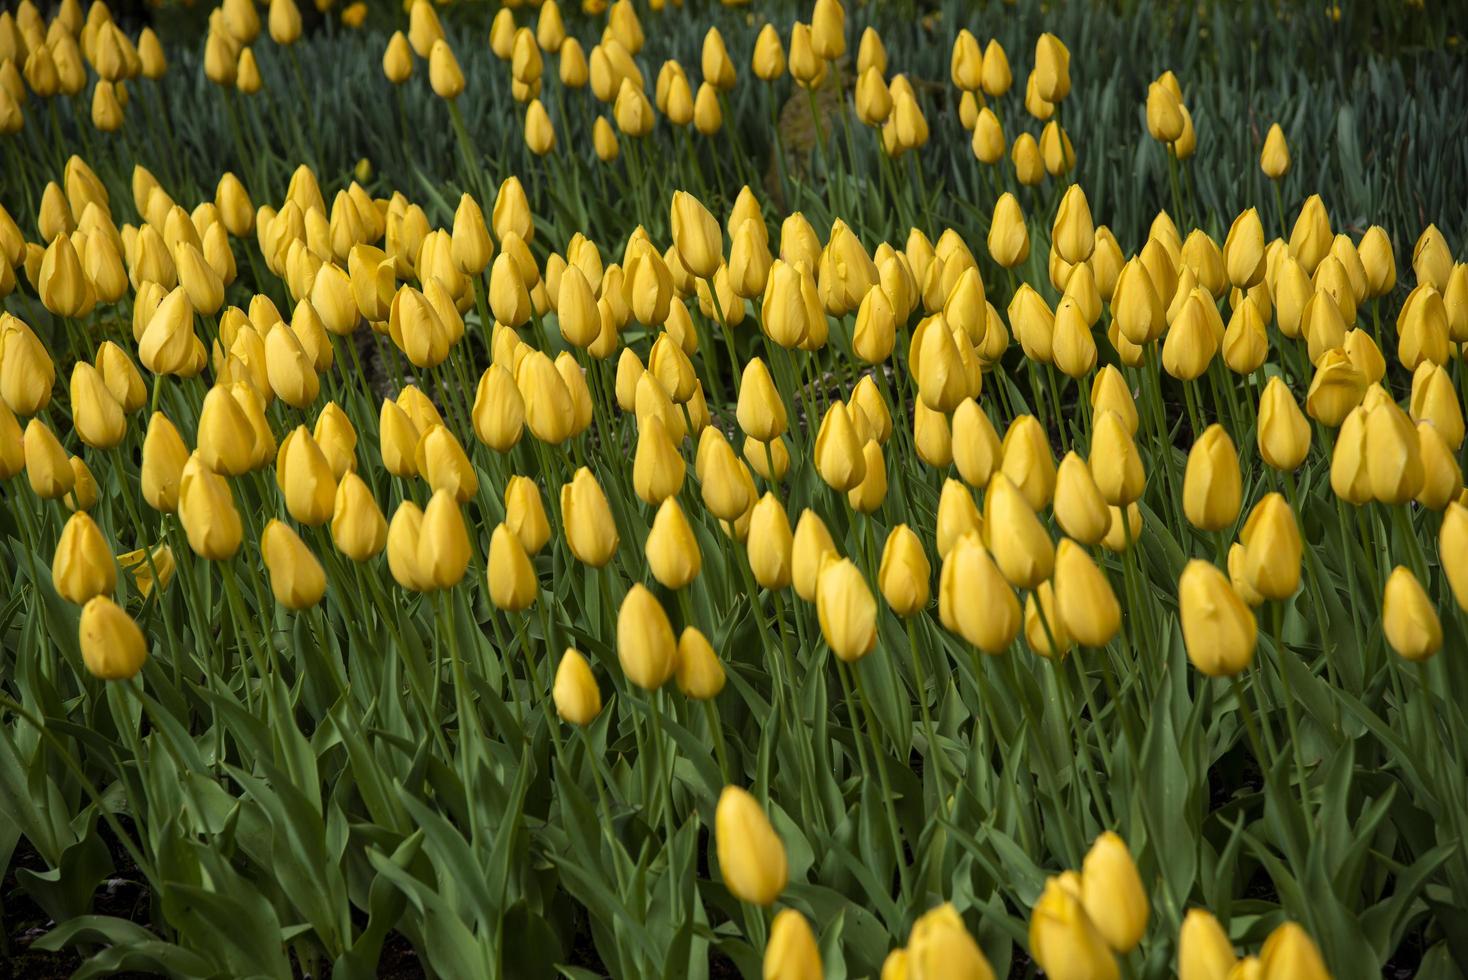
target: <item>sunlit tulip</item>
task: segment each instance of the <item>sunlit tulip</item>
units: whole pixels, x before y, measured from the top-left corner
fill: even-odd
[[[721,793],[715,812],[715,840],[720,872],[726,887],[739,900],[762,906],[772,905],[786,886],[789,871],[785,847],[758,801],[745,790],[727,785]]]

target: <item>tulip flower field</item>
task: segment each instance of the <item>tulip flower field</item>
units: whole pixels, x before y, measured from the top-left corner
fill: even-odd
[[[194,3],[21,2],[0,12],[0,728],[0,958],[19,976],[610,978],[814,980],[1352,980],[1468,976],[1468,497],[1464,479],[1468,340],[1468,67],[1454,5],[895,0]]]

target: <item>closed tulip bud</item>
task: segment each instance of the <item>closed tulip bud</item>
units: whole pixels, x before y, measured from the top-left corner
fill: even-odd
[[[487,563],[488,587],[491,600],[496,608],[510,612],[524,611],[533,604],[538,594],[539,584],[529,558],[515,533],[505,524],[501,522],[492,533]]]
[[[1025,597],[1023,626],[1027,644],[1036,655],[1054,660],[1062,660],[1074,646],[1074,638],[1070,636],[1058,614],[1053,584],[1047,581],[1042,583]]]
[[[468,534],[460,506],[451,493],[445,490],[436,490],[424,510],[417,550],[417,566],[428,588],[437,589],[451,588],[461,580],[467,568],[471,550]]]
[[[975,488],[984,489],[1006,453],[986,413],[971,397],[959,404],[953,415],[952,426],[952,459],[964,481]],[[1049,460],[1047,447],[1045,459],[1019,459],[1035,447],[1031,446],[1022,453],[1017,453],[1014,464],[1016,473],[1023,469],[1029,477],[1031,463],[1035,464],[1032,480],[1027,480],[1039,492],[1046,491],[1046,487],[1053,488],[1053,462],[1050,463],[1048,483],[1044,470],[1045,464]],[[1033,434],[1027,431],[1026,438]]]
[[[1122,335],[1133,344],[1143,345],[1161,336],[1167,326],[1161,300],[1145,265],[1138,258],[1125,263],[1118,276],[1111,302],[1112,315]]]
[[[515,377],[524,402],[526,421],[532,433],[543,442],[557,446],[571,436],[576,426],[576,407],[570,390],[554,362],[541,351],[532,351],[521,363]]]
[[[161,413],[155,412],[151,418],[142,448],[141,483],[143,496],[151,507],[162,512],[174,512],[178,506],[180,483],[184,467],[189,457],[189,452],[172,423]]]
[[[884,598],[897,615],[907,617],[919,612],[927,605],[930,595],[931,566],[916,534],[904,523],[893,528],[886,541],[878,574],[878,584]]]
[[[1190,523],[1202,531],[1220,531],[1233,523],[1239,512],[1242,496],[1242,481],[1236,449],[1223,425],[1215,424],[1208,427],[1190,450],[1183,484],[1183,509]]]
[[[1308,421],[1284,381],[1277,376],[1271,378],[1260,398],[1258,415],[1257,440],[1261,457],[1266,464],[1278,470],[1289,472],[1298,469],[1308,455],[1311,442],[1311,433]]]
[[[15,414],[24,417],[32,416],[48,406],[55,375],[54,364],[42,343],[31,330],[12,317],[8,324],[0,319],[0,400]]]
[[[1389,505],[1405,503],[1413,498],[1421,488],[1425,475],[1419,439],[1408,415],[1387,397],[1373,407],[1368,403],[1365,416],[1365,454],[1366,474],[1373,500]]]
[[[383,514],[365,482],[354,473],[347,472],[336,487],[331,522],[331,535],[337,549],[353,561],[362,562],[374,557],[383,550],[387,540],[388,526]]]
[[[1078,184],[1073,184],[1066,192],[1058,209],[1052,230],[1052,241],[1056,251],[1066,262],[1074,264],[1088,260],[1094,248],[1095,236],[1090,209],[1084,193]]]
[[[881,71],[874,66],[863,71],[858,78],[855,97],[855,106],[858,119],[867,126],[878,127],[888,120],[893,108],[893,100],[889,89]]]
[[[39,297],[47,310],[61,317],[74,318],[84,316],[95,306],[96,295],[83,270],[79,256],[68,234],[61,232],[55,236],[45,250],[37,281]]]
[[[1080,896],[1057,877],[1050,877],[1032,912],[1029,927],[1029,945],[1031,954],[1047,975],[1055,980],[1115,980],[1119,975],[1116,959],[1098,928],[1092,923]]]
[[[1360,404],[1366,389],[1366,380],[1343,350],[1326,351],[1318,363],[1306,399],[1306,410],[1310,416],[1325,425],[1333,428],[1342,424],[1348,413]]]
[[[1182,104],[1180,98],[1171,87],[1159,81],[1149,83],[1146,100],[1146,123],[1149,134],[1153,139],[1165,144],[1173,143],[1181,137],[1183,130]]]
[[[1140,455],[1121,415],[1114,411],[1099,411],[1096,416],[1089,464],[1098,488],[1110,506],[1124,506],[1139,499],[1145,487],[1146,479]]]
[[[1416,241],[1412,256],[1412,265],[1419,284],[1430,285],[1440,293],[1446,289],[1452,268],[1452,255],[1445,239],[1435,224],[1429,224]]]
[[[1291,233],[1289,243],[1289,252],[1301,265],[1307,275],[1313,275],[1317,267],[1329,252],[1333,237],[1325,207],[1319,195],[1312,195],[1304,202]]]
[[[884,963],[880,980],[936,980],[941,977],[965,980],[993,980],[994,974],[981,949],[966,929],[960,916],[951,904],[946,903],[927,912],[914,923],[906,950],[894,950]]]
[[[766,493],[750,512],[749,533],[749,568],[759,585],[772,590],[790,585],[794,556],[794,538],[790,531],[790,521],[780,500],[774,493]],[[835,547],[816,513],[806,511],[819,527],[819,534],[825,534],[826,552],[834,552]],[[815,563],[819,563],[819,556],[815,556]],[[808,538],[813,531],[807,531]]]
[[[278,454],[277,479],[289,513],[293,519],[307,526],[319,526],[331,519],[335,510],[337,483],[333,471],[310,431],[304,426],[299,426],[289,434],[282,443]]]
[[[1204,909],[1192,908],[1184,917],[1178,940],[1177,969],[1179,980],[1228,980],[1237,961],[1232,943],[1215,917]]]
[[[1468,611],[1468,509],[1461,501],[1455,501],[1447,506],[1443,515],[1439,536],[1438,548],[1439,562],[1453,594],[1460,608]]]
[[[1017,588],[1032,589],[1050,577],[1053,568],[1054,545],[1022,492],[1001,472],[990,481],[983,520],[989,532],[989,544],[995,560],[1007,580]]]
[[[402,85],[410,78],[413,70],[412,54],[407,37],[400,30],[394,32],[387,45],[382,58],[382,69],[386,78],[394,85]]]
[[[983,521],[970,493],[963,484],[949,478],[944,483],[940,496],[935,525],[935,542],[940,558],[945,558],[962,538],[972,533],[982,533]]]
[[[639,435],[634,458],[633,479],[634,490],[645,503],[657,505],[679,493],[684,480],[685,463],[659,417],[650,415],[639,427]]]
[[[1278,123],[1273,123],[1268,130],[1260,157],[1260,166],[1266,177],[1272,180],[1278,180],[1288,173],[1291,165],[1291,156],[1282,129]]]
[[[54,554],[52,566],[52,580],[58,594],[64,599],[77,605],[83,605],[94,596],[111,594],[116,588],[116,565],[111,550],[96,523],[86,513],[78,511],[70,517],[64,527]]]
[[[478,492],[478,477],[473,465],[451,430],[442,425],[432,425],[423,431],[415,451],[416,469],[434,491],[443,490],[452,495],[457,502],[464,503]]]
[[[193,332],[193,308],[184,289],[180,287],[167,294],[149,319],[139,342],[139,357],[145,367],[154,374],[185,375],[191,371],[197,340]]]
[[[122,408],[106,385],[99,371],[86,361],[80,361],[74,366],[70,386],[70,395],[73,427],[79,439],[86,445],[101,449],[111,449],[120,443],[126,431],[126,423]]]
[[[1316,945],[1299,925],[1293,922],[1285,922],[1273,930],[1263,945],[1258,963],[1260,978],[1289,978],[1293,980],[1327,980],[1331,975],[1327,969]]]
[[[1034,76],[1036,80],[1035,84],[1038,95],[1047,102],[1054,103],[1064,99],[1069,93],[1071,84],[1069,71],[1070,55],[1068,48],[1054,35],[1047,32],[1041,35],[1036,41]]]
[[[784,889],[788,879],[788,863],[784,845],[757,800],[746,791],[734,786],[726,786],[720,795],[715,814],[715,840],[720,872],[726,887],[739,900],[766,907],[774,903]]]
[[[1248,289],[1262,280],[1265,272],[1265,241],[1263,227],[1256,209],[1250,207],[1240,214],[1231,225],[1223,249],[1224,264],[1228,280],[1237,288]]]
[[[78,638],[84,664],[91,675],[102,680],[130,680],[140,672],[147,658],[147,641],[142,631],[128,614],[109,597],[99,594],[87,602],[81,613],[78,629]]]
[[[1396,269],[1393,247],[1385,230],[1380,225],[1373,225],[1363,236],[1358,246],[1358,251],[1367,283],[1366,296],[1376,298],[1385,295],[1393,290],[1396,284]]]
[[[1120,629],[1121,609],[1109,581],[1082,546],[1068,538],[1062,538],[1057,549],[1053,585],[1060,628],[1082,646],[1099,648],[1108,644]]]
[[[1358,506],[1371,500],[1371,487],[1366,457],[1367,445],[1366,408],[1358,407],[1350,412],[1342,423],[1336,436],[1334,449],[1331,459],[1330,479],[1333,492],[1343,500]]]
[[[326,589],[325,573],[319,561],[294,530],[280,521],[272,519],[265,527],[261,541],[261,553],[268,572],[272,591],[278,603],[292,610],[306,609],[319,603]]]
[[[1202,673],[1210,677],[1234,676],[1246,669],[1252,661],[1257,640],[1257,630],[1254,615],[1233,587],[1226,575],[1209,562],[1195,559],[1187,564],[1180,578],[1178,592],[1181,621],[1186,651],[1190,662]]]
[[[1235,309],[1223,336],[1222,353],[1224,361],[1230,370],[1241,375],[1251,374],[1262,365],[1268,354],[1268,338],[1265,323],[1253,299],[1246,295]]]
[[[1413,374],[1410,404],[1410,416],[1414,422],[1430,421],[1449,446],[1455,449],[1462,444],[1464,433],[1464,421],[1461,406],[1447,371],[1439,366],[1424,362]]]
[[[1255,507],[1240,534],[1244,552],[1243,576],[1249,588],[1263,599],[1283,601],[1293,596],[1299,584],[1303,544],[1294,512],[1280,493],[1267,494]]]
[[[763,81],[772,81],[784,74],[786,63],[785,51],[778,32],[773,25],[766,23],[756,38],[751,59],[751,68],[754,74]]]
[[[821,570],[827,557],[834,559],[838,556],[834,543],[823,521],[814,511],[807,508],[800,516],[794,534],[791,553],[791,578],[798,596],[809,603],[817,600],[817,588]]]
[[[202,559],[218,561],[233,557],[240,545],[242,534],[241,520],[228,484],[224,478],[208,467],[197,452],[189,458],[180,476],[178,514],[192,550]]]
[[[589,725],[601,711],[601,697],[597,683],[585,658],[578,650],[568,648],[563,655],[555,675],[552,696],[559,717],[570,724],[581,726]]]
[[[504,496],[506,514],[504,523],[516,536],[528,557],[537,554],[549,540],[550,531],[539,490],[533,480],[519,475],[512,475],[506,485]]]
[[[1429,284],[1423,283],[1414,289],[1407,298],[1398,317],[1397,326],[1399,340],[1397,353],[1399,362],[1409,371],[1414,371],[1425,360],[1439,365],[1446,362],[1449,354],[1447,310],[1439,291]]]
[[[943,625],[983,652],[993,655],[1002,654],[1013,641],[1021,626],[1021,608],[1010,586],[974,531],[956,540],[944,560],[939,582],[939,614]]]
[[[1026,260],[1029,254],[1030,246],[1027,226],[1020,206],[1013,195],[1006,192],[996,201],[987,240],[988,249],[995,262],[1006,268],[1013,268]]]
[[[828,409],[823,419],[815,444],[816,467],[823,480],[834,490],[845,493],[859,486],[866,477],[866,463],[861,444],[852,425],[850,415],[844,403],[835,400]]]
[[[663,501],[657,512],[645,544],[645,555],[654,578],[665,587],[674,590],[681,589],[697,577],[701,569],[701,553],[692,529],[675,497],[670,496]]]
[[[1097,373],[1090,389],[1090,403],[1098,425],[1103,412],[1110,411],[1116,414],[1123,431],[1130,437],[1135,434],[1139,423],[1139,418],[1131,392],[1119,370],[1111,365],[1104,365]]]
[[[1083,904],[1087,915],[1103,938],[1113,951],[1124,954],[1136,947],[1145,931],[1149,910],[1147,896],[1135,864],[1122,838],[1113,832],[1107,831],[1098,837],[1085,857],[1081,875]]]
[[[859,359],[868,364],[880,364],[890,356],[896,340],[896,312],[884,289],[873,288],[868,290],[859,307],[852,339],[853,351]]]
[[[561,487],[561,510],[567,543],[574,557],[585,565],[601,568],[611,559],[619,543],[617,528],[608,503],[600,485],[590,470],[583,466],[577,470],[571,482]]]
[[[416,592],[430,591],[434,587],[420,563],[419,544],[422,538],[423,513],[412,501],[404,500],[395,511],[388,528],[386,543],[387,558],[390,572],[401,587]]]
[[[429,56],[429,76],[432,89],[435,95],[446,100],[454,99],[464,91],[465,80],[457,60],[447,42],[440,37],[433,41]]]
[[[1066,534],[1087,545],[1096,545],[1106,535],[1111,523],[1110,510],[1095,481],[1091,471],[1082,458],[1073,451],[1066,455],[1058,468],[1053,510],[1057,523]]]
[[[918,399],[914,405],[914,444],[919,458],[929,465],[940,469],[949,466],[954,460],[952,437],[947,417],[943,413],[929,409]]]
[[[888,485],[884,457],[880,444],[874,439],[868,439],[862,449],[864,472],[862,482],[848,492],[848,501],[853,510],[862,513],[872,513],[880,509],[887,493]]]
[[[511,374],[502,366],[494,363],[484,372],[477,387],[472,417],[475,433],[481,442],[497,452],[506,453],[518,443],[524,426],[526,411],[524,399]]]
[[[623,600],[618,614],[617,629],[617,649],[619,661],[629,680],[635,685],[647,691],[654,691],[674,675],[677,663],[677,646],[666,612],[650,591],[639,583],[633,585]]]
[[[1033,511],[1040,511],[1049,504],[1053,496],[1056,479],[1056,470],[1047,434],[1032,415],[1021,415],[1012,422],[1001,445],[1002,459],[1000,470],[1022,494]]]
[[[674,196],[671,212],[672,236],[680,258],[692,274],[701,278],[708,278],[718,269],[723,257],[722,234],[716,220],[698,200],[686,192],[678,191]]]
[[[226,388],[216,386],[206,394],[200,414],[197,432],[198,454],[203,464],[216,472],[236,477],[248,472],[255,467],[256,438],[252,425],[241,406]]]
[[[724,669],[706,636],[694,626],[687,626],[681,634],[677,646],[676,682],[680,692],[691,699],[704,701],[714,699],[725,687],[726,677]]]
[[[25,469],[26,463],[24,435],[16,418],[4,402],[0,400],[0,480],[7,480],[17,475]]]
[[[295,333],[288,329],[275,329],[270,332],[265,341],[266,366],[271,390],[282,401],[294,408],[303,410],[315,401],[320,391],[320,381],[311,358],[307,355]]]
[[[1462,473],[1453,450],[1431,422],[1424,421],[1417,424],[1423,470],[1423,481],[1413,498],[1426,509],[1441,511],[1463,490]]]

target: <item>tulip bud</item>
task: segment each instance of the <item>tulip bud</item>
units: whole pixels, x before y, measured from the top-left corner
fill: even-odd
[[[893,528],[884,547],[878,577],[879,588],[888,604],[897,615],[907,617],[919,612],[927,605],[930,595],[931,566],[916,534],[904,523]]]
[[[561,510],[567,543],[574,557],[579,561],[592,567],[602,567],[611,559],[619,543],[617,528],[608,503],[600,485],[590,470],[583,466],[577,470],[572,480],[561,488]]]
[[[319,526],[332,518],[335,508],[337,486],[335,475],[311,432],[304,426],[299,426],[283,440],[278,455],[277,480],[285,500],[287,511],[293,519],[307,526]]]
[[[501,522],[492,533],[487,564],[489,595],[496,608],[511,612],[523,611],[533,604],[539,592],[539,584],[529,558],[515,533],[505,524]]]
[[[420,538],[417,543],[417,567],[427,588],[438,589],[452,588],[463,578],[470,556],[471,548],[460,505],[448,490],[436,490],[423,513]]]
[[[1281,494],[1275,492],[1267,495],[1255,506],[1240,535],[1244,550],[1243,576],[1249,588],[1263,599],[1283,601],[1293,596],[1299,584],[1303,544],[1294,512]]]
[[[1226,575],[1210,563],[1195,558],[1187,564],[1180,578],[1178,592],[1181,620],[1186,652],[1194,667],[1209,677],[1234,676],[1246,669],[1252,661],[1257,640],[1257,629],[1253,613],[1234,589]]]
[[[1108,644],[1120,628],[1121,610],[1109,581],[1082,547],[1066,537],[1060,541],[1057,551],[1053,585],[1060,629],[1083,646],[1100,648]]]
[[[1459,607],[1468,610],[1468,509],[1460,501],[1449,504],[1444,512],[1440,529],[1438,554],[1441,567]]]
[[[1237,454],[1231,439],[1222,425],[1215,424],[1208,427],[1191,449],[1184,477],[1183,494],[1184,511],[1190,523],[1202,531],[1221,531],[1237,518],[1242,498],[1242,481]]]
[[[674,675],[677,662],[676,643],[665,611],[650,591],[639,583],[633,585],[623,600],[618,614],[617,631],[617,647],[619,661],[629,680],[635,685],[648,691],[654,691]]]
[[[1038,511],[1049,505],[1053,496],[1056,480],[1056,470],[1048,437],[1033,415],[1021,415],[1012,422],[1001,446],[1002,461],[1000,470],[1022,494],[1032,510]],[[959,441],[955,440],[955,458],[957,459]],[[957,436],[957,421],[955,417],[955,433]]]
[[[1273,123],[1268,130],[1261,154],[1260,165],[1267,178],[1277,181],[1290,171],[1291,159],[1282,129],[1278,123]]]
[[[678,639],[677,652],[676,683],[681,693],[694,700],[711,700],[719,694],[725,685],[726,678],[724,669],[706,636],[695,627],[687,626]]]
[[[1102,540],[1110,526],[1110,510],[1095,481],[1090,469],[1079,455],[1072,450],[1064,457],[1057,471],[1053,510],[1057,523],[1064,533],[1088,546],[1094,546]]]
[[[385,518],[365,482],[353,472],[346,472],[336,487],[331,522],[332,538],[338,550],[354,561],[362,562],[374,557],[383,550],[387,539],[388,527]]]
[[[241,520],[229,486],[225,479],[206,465],[199,453],[195,452],[184,465],[179,484],[178,515],[192,550],[206,560],[219,561],[233,557],[240,545],[242,534]]]
[[[295,531],[281,521],[272,519],[265,527],[261,541],[261,553],[269,575],[272,591],[278,603],[292,610],[306,609],[319,603],[325,591],[326,585],[324,570],[319,562]]]
[[[451,430],[445,426],[434,424],[424,430],[415,451],[416,469],[434,491],[444,490],[450,493],[458,503],[465,503],[478,492],[478,478],[476,470]]]
[[[70,517],[64,527],[53,556],[52,579],[57,592],[62,598],[77,605],[84,605],[94,596],[111,594],[116,588],[116,565],[111,550],[97,525],[86,513],[78,511]]]
[[[647,538],[644,550],[649,567],[655,579],[665,587],[676,591],[689,584],[701,571],[701,554],[693,531],[675,497],[669,496],[662,503],[658,510]]]
[[[596,681],[584,656],[577,650],[568,648],[563,655],[555,675],[552,696],[559,717],[570,724],[581,726],[589,725],[601,711],[601,697]]]
[[[734,786],[726,786],[720,795],[715,814],[715,839],[720,871],[726,887],[739,900],[766,907],[774,903],[784,889],[788,879],[788,863],[784,845],[757,800],[746,791]],[[789,946],[788,940],[780,945]]]
[[[723,261],[723,239],[717,221],[694,196],[679,190],[674,195],[670,217],[673,240],[681,260],[692,274],[700,278],[711,277]]]
[[[101,375],[91,364],[79,360],[74,367],[70,387],[70,394],[73,426],[79,439],[86,445],[101,449],[111,449],[120,443],[126,431],[126,423],[122,408],[105,384]]]
[[[1116,959],[1088,914],[1076,889],[1063,882],[1061,878],[1050,877],[1032,912],[1029,928],[1029,952],[1047,975],[1055,980],[1115,980],[1119,975]]]
[[[1098,837],[1085,857],[1081,876],[1083,904],[1087,915],[1113,951],[1124,954],[1136,947],[1145,931],[1149,914],[1148,900],[1135,864],[1122,838],[1113,832],[1107,831]]]
[[[446,100],[454,99],[463,92],[465,85],[464,77],[452,50],[441,36],[432,42],[432,47],[428,56],[430,84],[435,95]],[[415,4],[415,10],[419,7],[424,4]]]
[[[1367,403],[1365,420],[1366,472],[1373,499],[1388,505],[1405,503],[1417,494],[1423,483],[1424,472],[1419,439],[1408,415],[1387,398],[1375,406]]]
[[[813,510],[806,508],[798,520],[793,539],[791,559],[791,578],[798,596],[809,603],[817,600],[817,588],[821,570],[827,556],[834,558],[839,557],[832,539],[823,521]]]
[[[72,491],[76,481],[76,476],[65,451],[49,428],[38,419],[31,419],[26,428],[23,439],[23,453],[28,480],[34,493],[43,500],[53,500],[63,497]]]
[[[433,587],[432,582],[425,573],[420,563],[418,546],[422,538],[423,512],[408,499],[400,503],[389,524],[386,541],[386,547],[389,570],[402,588],[417,592],[430,591]]]
[[[147,658],[147,641],[141,630],[128,614],[106,595],[96,595],[85,604],[79,620],[78,637],[84,663],[89,673],[102,680],[130,680],[140,672]]]
[[[25,467],[25,457],[24,436],[16,418],[4,402],[0,399],[0,480],[7,480],[19,474]]]
[[[1378,225],[1373,225],[1363,236],[1358,246],[1358,252],[1367,282],[1367,297],[1378,298],[1392,291],[1396,284],[1396,269],[1393,247],[1384,229]]]
[[[862,447],[852,426],[850,415],[843,402],[834,401],[826,412],[815,443],[815,459],[817,469],[823,480],[836,492],[846,492],[857,488],[866,477],[866,462]]]
[[[1228,980],[1237,961],[1232,944],[1217,919],[1211,913],[1199,908],[1192,908],[1184,917],[1178,940],[1177,971],[1179,980]]]
[[[1382,630],[1391,648],[1405,659],[1416,662],[1426,661],[1440,649],[1443,641],[1442,627],[1432,601],[1411,571],[1400,564],[1392,572],[1385,586],[1382,617]]]
[[[1089,464],[1099,490],[1110,506],[1124,506],[1139,499],[1145,487],[1146,479],[1139,453],[1121,416],[1110,410],[1098,412],[1095,420]]]

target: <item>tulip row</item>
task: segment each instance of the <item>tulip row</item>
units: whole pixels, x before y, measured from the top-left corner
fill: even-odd
[[[1449,970],[1458,934],[1450,896],[1468,891],[1460,698],[1468,573],[1460,345],[1468,341],[1468,273],[1434,225],[1416,239],[1404,298],[1391,233],[1336,234],[1321,196],[1269,221],[1247,208],[1219,235],[1159,213],[1137,249],[1126,250],[1073,183],[1047,208],[997,183],[984,238],[949,229],[878,242],[836,217],[827,234],[742,187],[723,219],[682,189],[613,250],[580,233],[555,237],[516,176],[492,191],[456,105],[463,185],[456,207],[368,189],[300,165],[279,198],[229,172],[205,200],[134,165],[126,198],[109,167],[73,154],[21,222],[0,210],[0,517],[20,590],[0,613],[0,804],[45,868],[17,878],[55,925],[46,947],[102,947],[93,964],[187,974],[372,973],[394,933],[441,975],[548,976],[579,929],[611,976],[704,975],[713,956],[752,976],[988,977],[1016,970],[1020,950],[1054,978],[1367,976],[1409,943],[1432,944],[1422,967]],[[1009,77],[1004,50],[959,34],[950,67],[983,164]],[[911,92],[884,90],[885,49],[864,37],[852,112],[900,154],[926,125]],[[840,66],[847,30],[839,2],[822,0],[779,58],[803,85]],[[39,49],[18,17],[27,54],[75,45],[100,74],[120,35],[100,5],[62,8]],[[587,74],[619,74],[617,120],[641,93],[639,20],[621,2]],[[555,34],[549,1],[533,34],[501,12],[492,41],[529,99]],[[1173,165],[1189,156],[1190,114],[1170,72],[1146,93],[1147,127]],[[147,924],[89,913],[113,847],[151,899]],[[1070,95],[1070,51],[1048,33],[1037,44],[1025,102],[1035,116]],[[230,1],[218,10],[203,68],[243,73],[253,4]],[[408,36],[446,100],[464,88],[431,8],[416,3]],[[717,106],[734,68],[716,32],[702,66]],[[1270,133],[1260,164],[1271,181],[1290,169],[1282,135]],[[776,77],[772,28],[755,47],[756,73]],[[270,34],[289,47],[290,4],[274,3]]]

